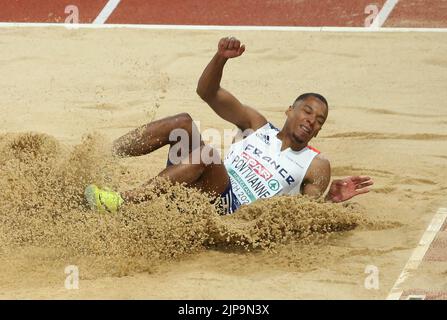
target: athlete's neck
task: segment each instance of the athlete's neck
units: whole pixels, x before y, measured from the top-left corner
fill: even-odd
[[[297,141],[288,135],[282,130],[277,134],[277,138],[281,140],[282,141],[281,150],[282,151],[290,147],[293,151],[299,151],[306,147],[308,143]]]

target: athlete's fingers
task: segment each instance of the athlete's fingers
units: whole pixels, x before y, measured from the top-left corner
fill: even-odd
[[[230,49],[231,39],[229,36],[226,40],[225,50],[226,49]]]
[[[349,176],[344,178],[343,178],[339,180],[333,180],[335,181],[339,181],[343,183],[346,183],[350,181],[354,181],[353,179],[356,177]]]
[[[226,48],[228,44],[228,38],[223,38],[219,41],[219,45],[218,46],[220,50],[222,50],[226,49]]]
[[[356,195],[363,194],[370,192],[370,189],[366,188],[362,188],[364,189],[359,189],[355,191],[355,193]]]
[[[231,50],[233,50],[234,49],[235,39],[234,37],[231,37],[229,41],[228,49]]]
[[[235,38],[234,46],[234,50],[235,49],[239,50],[240,46],[240,41],[239,40]]]
[[[371,181],[371,178],[368,176],[353,176],[348,178],[353,182],[357,184],[359,183],[363,183],[369,181]]]
[[[238,50],[238,54],[241,55],[245,50],[245,45],[241,45]]]
[[[356,189],[359,189],[371,186],[374,184],[373,181],[366,181],[368,182],[361,183],[356,185]]]
[[[359,181],[362,180],[366,181],[367,180],[372,179],[368,176],[350,176],[349,178],[353,180]]]
[[[365,184],[372,185],[374,183],[373,180],[368,180],[364,181],[360,180],[359,181],[355,181],[354,184],[357,185]]]
[[[230,39],[231,38],[227,37],[225,38],[224,39],[224,43],[223,48],[226,49],[227,49],[230,41]]]

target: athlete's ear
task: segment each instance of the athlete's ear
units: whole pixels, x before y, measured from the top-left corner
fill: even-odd
[[[289,112],[293,109],[293,106],[289,106],[289,107],[285,112],[286,116],[288,113]]]

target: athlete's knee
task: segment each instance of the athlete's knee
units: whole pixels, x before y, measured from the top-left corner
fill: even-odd
[[[176,115],[175,114],[174,118],[178,128],[190,128],[193,122],[193,120],[190,114],[188,113],[181,113]]]
[[[199,130],[189,113],[181,113],[173,116],[174,125],[170,135],[171,146],[177,143],[180,139],[182,143],[188,146],[189,150],[192,150],[204,144],[203,143]]]
[[[220,154],[216,149],[209,145],[203,145],[191,151],[186,155],[185,152],[187,149],[178,148],[175,146],[169,150],[169,157],[170,163],[174,164],[178,164],[180,163],[193,165],[204,168],[211,165],[221,164],[222,162]]]

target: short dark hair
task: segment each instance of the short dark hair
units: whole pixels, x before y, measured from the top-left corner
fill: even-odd
[[[324,96],[321,95],[317,93],[305,93],[303,94],[302,94],[294,101],[293,106],[296,102],[301,101],[306,99],[309,97],[313,97],[318,99],[325,104],[327,108],[329,108],[328,103]]]

